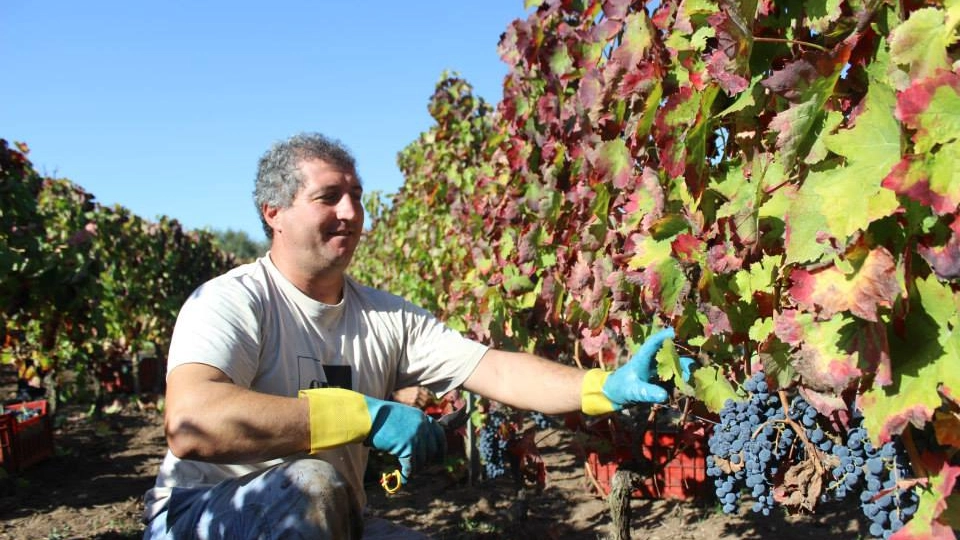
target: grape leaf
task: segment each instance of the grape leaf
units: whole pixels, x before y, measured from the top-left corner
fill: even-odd
[[[736,401],[740,399],[735,390],[728,380],[720,374],[719,370],[713,366],[707,366],[699,368],[693,372],[693,379],[697,398],[704,403],[708,410],[715,413],[719,413],[723,406],[726,400],[731,399]]]
[[[680,357],[672,340],[666,340],[656,356],[657,366],[657,373],[661,381],[673,381],[680,392],[684,395],[691,396],[695,395],[695,390],[689,383],[683,380],[682,367],[680,363]]]
[[[960,175],[960,142],[954,141],[941,147],[937,151],[919,155],[908,156],[898,163],[883,181],[883,186],[932,208],[938,214],[947,214],[955,211],[960,203],[960,182],[955,181]]]
[[[799,306],[807,310],[818,309],[821,317],[828,318],[839,312],[848,311],[866,320],[877,321],[877,307],[882,306],[890,307],[897,296],[901,291],[896,273],[896,264],[891,254],[882,247],[870,251],[862,261],[854,274],[850,276],[836,265],[813,271],[795,269],[790,275],[793,285],[788,292]]]
[[[928,477],[928,485],[913,487],[919,494],[919,501],[917,510],[905,527],[892,536],[890,540],[952,540],[956,539],[949,525],[941,524],[939,519],[947,508],[947,499],[953,491],[960,473],[960,467],[952,466],[945,462],[936,474]]]
[[[735,275],[735,287],[734,289],[743,300],[748,303],[752,302],[754,293],[761,292],[770,292],[779,272],[779,257],[764,255],[761,261],[756,262],[750,265],[748,269],[739,270]]]
[[[832,23],[836,21],[841,15],[841,0],[807,0],[804,4],[807,24],[810,28],[820,33],[824,33],[830,29]]]
[[[952,233],[943,246],[937,246],[919,245],[918,250],[921,255],[927,262],[938,276],[943,279],[955,279],[960,278],[960,216],[957,216],[951,224],[950,227]]]
[[[922,154],[930,151],[937,145],[956,140],[960,132],[960,74],[951,72],[942,72],[935,77],[915,81],[911,86],[898,95],[895,115],[908,127],[914,130],[915,153]]]
[[[852,327],[851,320],[841,315],[837,315],[826,321],[817,321],[813,314],[792,310],[774,314],[775,334],[784,342],[797,348],[793,364],[794,369],[801,375],[805,384],[815,390],[839,392],[846,388],[852,380],[861,374],[857,366],[857,355],[846,352],[842,347],[844,337]]]
[[[603,142],[591,156],[592,164],[599,172],[603,181],[608,182],[615,186],[625,186],[633,175],[632,160],[625,143],[622,139],[616,139]]]
[[[960,414],[952,411],[943,411],[939,410],[935,412],[933,426],[937,441],[940,445],[947,446],[960,447]]]
[[[856,125],[823,138],[828,149],[847,159],[848,165],[811,173],[792,200],[785,219],[787,226],[787,263],[798,263],[817,260],[827,251],[822,244],[824,233],[845,243],[849,236],[868,227],[873,221],[892,214],[899,205],[894,192],[881,186],[883,179],[900,157],[900,129],[893,115],[895,101],[892,89],[874,81],[868,90],[863,111],[856,118]],[[823,205],[823,201],[837,201],[843,203]]]
[[[819,53],[808,53],[802,58],[789,64],[760,83],[775,92],[781,93],[792,102],[790,107],[778,113],[770,122],[769,129],[777,134],[776,142],[780,157],[787,169],[791,168],[798,158],[809,151],[819,134],[819,128],[825,116],[825,106],[848,59],[853,43],[844,43],[829,54]]]
[[[862,110],[855,118],[855,123],[850,129],[842,129],[833,134],[825,135],[824,141],[828,149],[845,158],[850,162],[860,164],[863,172],[875,178],[882,178],[898,160],[901,153],[900,142],[900,128],[894,116],[896,101],[894,90],[882,82],[872,79],[865,97]]]
[[[624,22],[622,43],[612,54],[611,63],[620,66],[623,70],[631,71],[643,58],[652,43],[652,37],[645,11],[639,10],[628,15]]]
[[[670,240],[657,240],[648,236],[642,238],[641,243],[636,246],[636,252],[628,262],[628,269],[632,270],[643,269],[643,281],[646,286],[644,294],[649,296],[652,305],[670,317],[681,308],[680,300],[690,286],[677,262],[672,255],[672,246]]]
[[[785,189],[777,192],[779,196],[771,198],[762,209],[761,215],[772,215],[777,207],[785,207],[783,214],[785,225],[785,255],[784,264],[802,263],[819,260],[831,248],[825,236],[828,225],[822,210],[822,201],[808,178],[808,183],[794,193]]]
[[[899,433],[910,423],[921,426],[932,418],[934,410],[940,406],[940,390],[949,396],[957,396],[960,391],[960,370],[956,370],[956,359],[960,357],[960,310],[954,295],[952,310],[941,305],[946,293],[939,290],[947,286],[938,283],[934,278],[916,281],[920,299],[912,299],[914,305],[904,323],[904,334],[891,333],[889,338],[891,350],[893,384],[883,387],[875,387],[863,394],[861,401],[865,425],[873,438],[882,442]]]
[[[939,70],[950,70],[951,61],[946,49],[955,41],[954,28],[946,26],[946,13],[934,7],[920,9],[912,13],[906,21],[892,30],[890,41],[891,57],[896,63],[909,66],[911,79],[920,79],[932,76]]]

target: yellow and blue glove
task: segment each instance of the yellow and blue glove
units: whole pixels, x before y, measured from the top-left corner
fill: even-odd
[[[598,368],[589,370],[585,374],[581,388],[581,408],[584,413],[590,415],[598,415],[618,411],[628,406],[643,403],[662,403],[668,399],[667,390],[650,382],[651,375],[655,370],[654,359],[663,342],[674,337],[674,332],[671,327],[658,332],[646,340],[626,364],[613,371],[606,371]],[[681,356],[680,361],[682,374],[685,381],[689,380],[690,370],[694,363],[693,359]]]
[[[350,443],[363,442],[371,447],[394,455],[400,463],[400,481],[405,484],[413,471],[443,456],[446,450],[446,439],[443,430],[434,420],[419,409],[395,402],[376,399],[353,391],[336,388],[300,390],[299,396],[309,400],[311,448],[312,453]]]

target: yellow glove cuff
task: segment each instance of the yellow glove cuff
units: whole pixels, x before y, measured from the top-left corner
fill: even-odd
[[[310,441],[310,453],[365,440],[372,427],[372,422],[366,402],[362,394],[341,388],[318,388],[300,391],[298,397],[307,399],[309,403]]]
[[[613,403],[602,393],[602,388],[607,379],[612,372],[596,368],[587,371],[584,375],[581,390],[581,411],[588,415],[600,415],[616,411]]]

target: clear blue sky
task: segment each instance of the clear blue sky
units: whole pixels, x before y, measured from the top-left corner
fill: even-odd
[[[214,0],[187,2],[182,0],[0,1],[0,51],[5,79],[0,84],[0,138],[28,143],[33,164],[40,173],[73,180],[106,205],[120,204],[149,221],[166,214],[188,227],[244,230],[257,240],[264,239],[251,197],[257,159],[275,141],[300,131],[319,131],[342,140],[354,152],[365,189],[396,193],[403,181],[396,164],[396,154],[433,124],[425,107],[444,69],[457,72],[473,85],[475,93],[494,105],[500,100],[507,67],[497,55],[498,40],[511,21],[528,15],[522,0],[415,1],[411,2],[314,0],[262,2]]]

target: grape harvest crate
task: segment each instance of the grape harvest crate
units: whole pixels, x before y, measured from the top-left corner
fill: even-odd
[[[0,416],[0,464],[9,472],[18,472],[54,455],[53,433],[51,421],[47,411],[47,404],[46,400],[41,400],[5,405]],[[22,421],[18,421],[17,412],[25,409],[36,411],[35,415]]]
[[[586,473],[594,490],[602,497],[609,495],[614,474],[624,463],[644,463],[643,470],[636,470],[641,478],[630,495],[635,498],[659,499],[699,500],[712,496],[706,473],[706,436],[702,430],[666,431],[644,431],[640,444],[634,444],[626,437],[614,437],[609,448],[591,449],[586,452]]]

